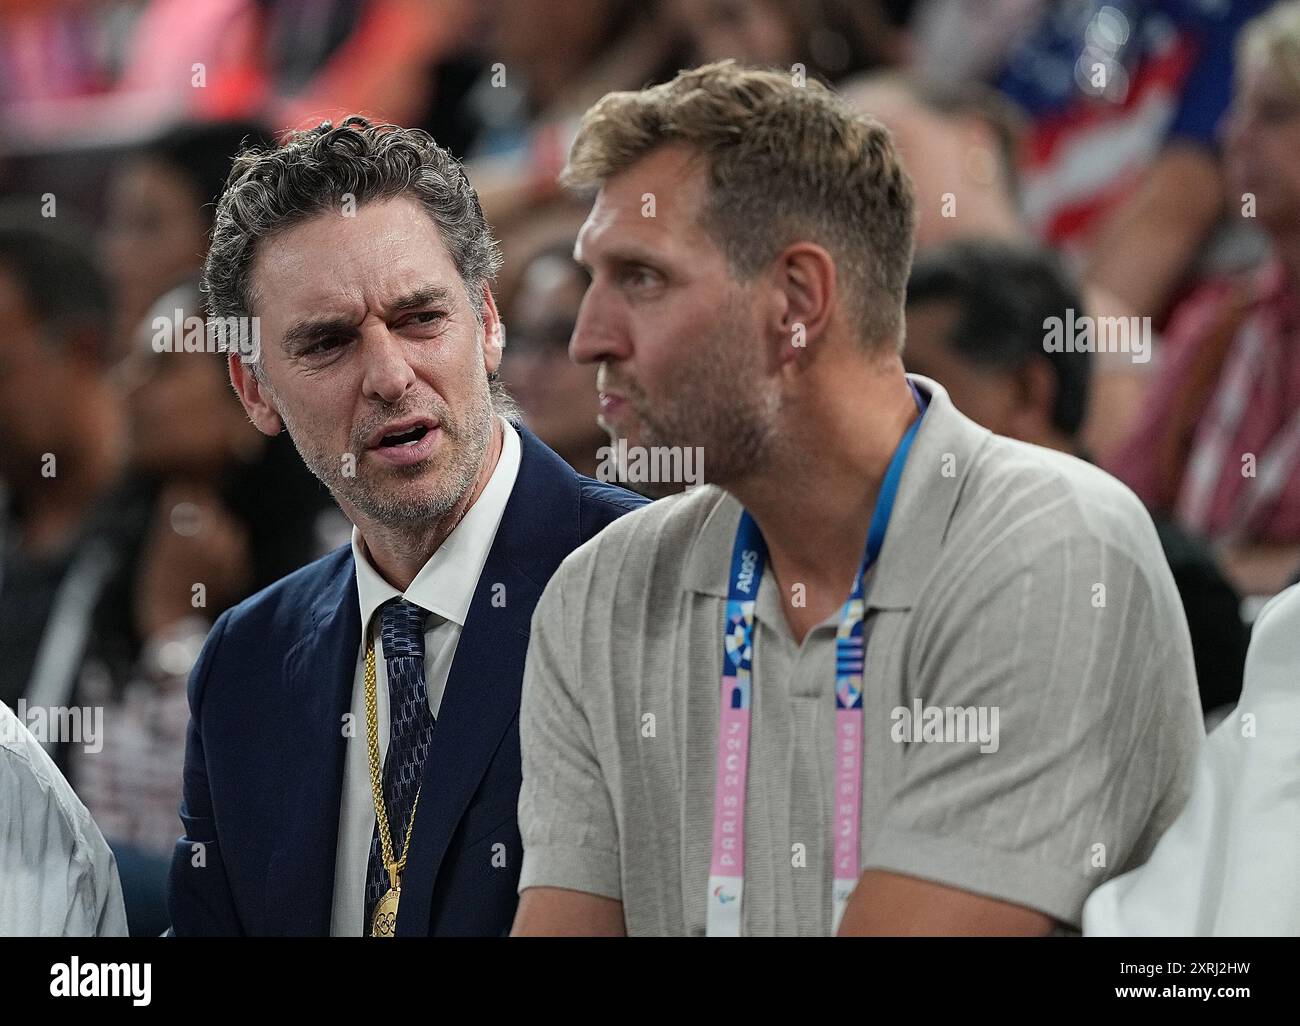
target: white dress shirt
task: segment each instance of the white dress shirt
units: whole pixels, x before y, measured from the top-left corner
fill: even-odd
[[[344,783],[341,802],[331,927],[332,936],[361,936],[368,857],[375,820],[367,743],[364,680],[367,629],[380,607],[392,598],[403,598],[430,611],[425,630],[425,676],[430,709],[436,719],[447,680],[472,599],[518,473],[521,456],[520,440],[514,428],[501,418],[503,442],[497,465],[476,501],[402,594],[382,577],[367,557],[360,532],[354,526],[352,542],[362,626],[351,701],[352,733],[346,740]],[[387,750],[389,734],[389,697],[385,660],[376,623],[376,700],[381,758]],[[403,839],[393,838],[395,855],[400,858]]]
[[[4,704],[0,702],[0,936],[45,937],[127,936],[128,931],[121,887],[114,856],[87,810],[26,725]]]
[[[1242,695],[1236,708],[1206,737],[1199,759],[1193,791],[1187,803],[1145,864],[1100,886],[1087,900],[1083,914],[1083,932],[1095,936],[1300,936],[1300,718],[1300,586],[1293,586],[1271,600],[1256,620],[1246,661]]]

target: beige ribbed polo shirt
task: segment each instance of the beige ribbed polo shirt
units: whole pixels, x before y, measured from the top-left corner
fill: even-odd
[[[1190,641],[1178,594],[1149,516],[1134,495],[1113,477],[1072,457],[992,435],[958,412],[937,382],[911,376],[931,400],[903,473],[891,522],[867,594],[861,867],[895,871],[1031,907],[1077,929],[1084,898],[1101,882],[1144,861],[1188,796],[1201,726]],[[526,853],[519,887],[563,887],[619,899],[630,935],[703,935],[710,859],[722,638],[730,556],[741,507],[731,495],[706,485],[623,516],[568,557],[551,580],[534,614],[521,711],[523,779],[518,817]],[[825,935],[831,932],[834,616],[795,644],[769,567],[757,597],[742,933],[749,935]]]

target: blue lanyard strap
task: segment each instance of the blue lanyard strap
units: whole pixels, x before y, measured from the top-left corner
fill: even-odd
[[[752,634],[753,610],[767,555],[766,545],[756,523],[748,510],[743,510],[733,547],[729,583],[725,650],[731,669],[749,671],[752,656]],[[893,510],[898,488],[911,446],[922,422],[927,404],[915,386],[908,381],[920,413],[906,431],[889,463],[871,518],[864,558],[841,616],[842,628],[846,621],[856,620],[860,637],[862,612],[853,605],[863,600],[863,579],[878,558]]]
[[[747,789],[755,605],[768,549],[751,514],[743,511],[733,547],[724,632],[723,672],[721,682],[712,857],[707,891],[706,928],[710,936],[738,936],[741,931],[741,908],[744,886],[744,813]],[[864,559],[842,610],[836,636],[836,670],[834,879],[832,888],[833,930],[837,930],[860,873],[859,841],[862,774],[864,635],[864,579],[881,550],[907,457],[925,413],[925,403],[915,387],[911,386],[920,414],[904,434],[887,468],[870,522]]]

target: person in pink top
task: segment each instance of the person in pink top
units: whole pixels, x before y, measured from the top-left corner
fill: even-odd
[[[1300,149],[1300,1],[1278,5],[1246,27],[1239,43],[1237,92],[1225,125],[1227,169],[1245,216],[1255,216],[1273,249],[1269,262],[1245,278],[1213,280],[1195,291],[1171,318],[1163,359],[1134,434],[1110,459],[1108,469],[1127,483],[1153,510],[1169,513],[1186,529],[1213,542],[1228,575],[1243,594],[1269,595],[1281,590],[1300,572],[1300,301],[1300,169],[1293,157]]]

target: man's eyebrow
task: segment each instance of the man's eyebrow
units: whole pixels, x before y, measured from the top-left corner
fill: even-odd
[[[287,353],[291,353],[299,346],[331,335],[345,335],[350,336],[356,332],[356,325],[348,318],[340,316],[313,320],[301,320],[292,325],[285,333],[281,341],[281,347]]]
[[[389,312],[395,312],[433,305],[447,305],[451,303],[452,297],[452,291],[443,286],[434,284],[430,284],[415,288],[407,292],[398,295],[389,302],[388,306]]]
[[[594,262],[611,266],[624,266],[630,264],[646,264],[658,266],[663,259],[662,255],[632,243],[623,242],[614,245],[595,256]],[[577,264],[591,271],[588,260],[577,260]]]
[[[356,326],[347,316],[307,319],[298,321],[287,330],[281,341],[282,350],[290,353],[299,346],[333,335],[352,336],[356,331]],[[443,286],[431,284],[418,287],[397,296],[388,304],[389,313],[394,313],[427,306],[450,304],[452,292]]]

